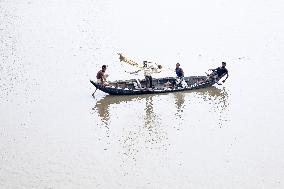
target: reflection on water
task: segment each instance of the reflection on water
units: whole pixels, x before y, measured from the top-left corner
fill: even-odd
[[[115,102],[111,102],[111,103],[107,100],[105,99],[107,98],[104,98],[102,99],[96,103],[96,105],[93,109],[93,110],[97,110],[97,112],[99,116],[100,117],[102,122],[107,126],[108,124],[110,114],[109,113],[109,108],[111,104],[115,104]],[[110,96],[105,96],[108,97]]]
[[[136,105],[142,105],[142,109],[135,113],[133,117],[130,116],[124,117],[124,115],[120,114],[120,119],[127,119],[129,125],[132,124],[129,130],[125,131],[127,133],[123,133],[120,140],[122,144],[121,144],[124,150],[123,155],[124,155],[133,160],[136,160],[137,153],[143,150],[148,149],[166,149],[166,145],[164,142],[167,138],[165,130],[161,126],[160,118],[159,114],[155,112],[154,98],[158,98],[160,95],[153,95],[131,96],[114,96],[107,95],[101,100],[97,101],[96,105],[93,109],[97,112],[103,124],[109,129],[110,119],[111,119],[110,112],[115,105],[119,105],[121,110],[123,109],[128,112],[134,109],[130,107],[130,110],[126,110],[125,104],[132,102]]]
[[[229,97],[228,93],[224,87],[221,89],[214,87],[210,87],[212,88],[204,89],[203,89],[196,91],[196,94],[205,101],[210,103],[212,108],[208,110],[211,112],[219,116],[218,121],[217,123],[220,128],[222,127],[224,123],[228,121],[228,113],[227,109],[229,105],[228,97]]]
[[[149,117],[151,117],[149,112],[152,112],[153,112],[153,99],[152,101],[153,96],[157,96],[155,95],[148,95],[136,96],[138,95],[130,96],[114,96],[108,95],[97,101],[95,106],[92,110],[96,110],[102,122],[108,126],[110,117],[110,112],[111,106],[116,104],[117,105],[124,103],[132,102],[136,101],[139,103],[146,99],[145,113],[146,112],[148,112],[147,114],[149,119],[152,119]],[[145,121],[150,123],[152,121],[150,121],[146,119]]]
[[[222,126],[224,121],[227,121],[227,115],[223,114],[226,112],[226,108],[228,107],[228,94],[225,88],[220,89],[213,86],[213,87],[201,89],[194,91],[189,91],[173,93],[175,101],[175,105],[176,111],[175,110],[176,124],[179,126],[184,124],[184,116],[184,111],[186,107],[192,105],[190,101],[198,101],[198,99],[200,99],[205,102],[207,102],[211,105],[208,112],[212,112],[219,116],[218,120],[218,124],[220,127]],[[179,130],[179,127],[177,127],[177,130]],[[186,100],[184,99],[189,98]],[[190,94],[191,96],[188,95]]]
[[[211,101],[218,105],[217,108],[223,111],[228,107],[228,93],[225,88],[225,87],[221,89],[215,87],[212,87],[207,89],[202,89],[195,92],[200,95],[204,100],[205,101]]]
[[[108,126],[110,117],[110,110],[111,106],[115,104],[119,105],[119,104],[137,101],[137,103],[142,103],[143,99],[146,101],[145,108],[145,121],[144,126],[150,128],[158,124],[159,117],[155,114],[153,104],[153,98],[163,95],[163,96],[168,94],[159,94],[161,95],[154,94],[156,95],[126,96],[114,96],[108,95],[97,101],[95,106],[92,110],[96,110],[102,122]],[[175,114],[177,117],[182,119],[182,114],[184,111],[186,105],[185,101],[185,97],[189,94],[195,94],[196,97],[208,102],[213,105],[211,112],[212,111],[219,113],[224,112],[228,106],[228,94],[225,88],[220,89],[215,87],[209,87],[211,88],[200,89],[195,91],[177,92],[173,93],[175,100],[175,104],[176,112]]]
[[[177,110],[175,114],[177,118],[182,120],[182,114],[184,110],[185,106],[185,93],[183,92],[177,92],[179,93],[174,93],[175,101],[175,105]]]
[[[194,103],[207,102],[208,110],[218,118],[218,126],[222,126],[223,122],[227,120],[226,109],[228,106],[228,94],[224,88],[220,89],[215,87],[210,87],[210,88],[193,91],[182,92],[178,92],[170,94],[131,96],[114,96],[108,95],[97,101],[95,107],[93,108],[100,118],[102,123],[110,130],[115,128],[110,127],[112,119],[118,119],[114,123],[126,121],[126,124],[122,127],[123,133],[119,137],[123,150],[122,154],[126,156],[127,160],[131,159],[135,161],[139,153],[148,149],[148,150],[157,149],[161,151],[166,151],[169,145],[167,142],[168,137],[167,126],[180,129],[180,126],[185,125],[185,113],[188,112],[188,107],[193,111],[191,107]],[[174,124],[170,123],[165,125],[166,122],[171,122],[171,118],[175,118]],[[169,118],[165,113],[172,114]],[[174,109],[168,108],[174,105]],[[174,96],[174,101],[170,100]],[[128,111],[127,115],[123,113]],[[161,109],[163,109],[163,113],[161,113]],[[202,106],[203,109],[207,107]],[[165,110],[166,107],[169,110]]]
[[[157,114],[155,114],[153,107],[153,96],[147,96],[145,100],[146,100],[145,112],[146,114],[144,121],[145,119],[145,127],[149,129],[150,132],[151,130],[155,125],[159,125],[159,118]]]
[[[142,113],[142,119],[143,123],[141,125],[138,120],[136,125],[131,126],[131,128],[122,135],[122,146],[124,150],[123,154],[127,158],[122,162],[124,163],[129,160],[129,158],[135,161],[139,153],[154,149],[163,150],[167,150],[166,138],[167,140],[167,134],[161,124],[159,114],[155,112],[154,100],[153,98],[158,96],[148,95],[147,96],[140,98],[138,103],[141,103],[145,104],[145,108],[143,109],[144,113]]]

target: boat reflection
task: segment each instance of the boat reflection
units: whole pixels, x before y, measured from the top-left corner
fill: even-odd
[[[149,115],[149,112],[153,112],[153,99],[152,101],[153,96],[159,96],[157,95],[145,95],[139,96],[135,95],[131,96],[116,96],[108,95],[97,101],[95,106],[92,110],[96,110],[102,122],[108,125],[110,117],[110,109],[112,105],[116,105],[124,103],[134,102],[135,101],[139,101],[141,104],[141,101],[146,100],[146,107],[145,109],[147,114]],[[150,120],[149,123],[151,122]]]
[[[145,125],[152,125],[156,122],[158,117],[154,112],[153,107],[153,98],[160,96],[169,95],[167,94],[156,94],[154,95],[146,95],[120,96],[116,96],[108,95],[97,101],[97,102],[93,110],[97,110],[97,112],[102,122],[108,125],[110,118],[110,109],[112,105],[116,105],[124,103],[132,102],[136,101],[140,103],[143,101],[146,101],[145,110],[146,115],[145,120]],[[185,108],[185,97],[189,94],[194,94],[199,98],[205,101],[210,101],[214,105],[213,110],[216,111],[224,111],[228,106],[228,94],[225,88],[220,89],[213,86],[208,88],[196,90],[197,91],[188,91],[172,93],[174,95],[175,103],[176,110],[177,110],[175,115],[181,118],[183,112]]]
[[[192,99],[209,102],[208,104],[212,105],[212,111],[217,111],[218,116],[221,115],[228,105],[227,98],[228,100],[228,94],[224,88],[220,89],[215,87],[211,87],[206,89],[202,89],[197,91],[179,92],[170,94],[131,96],[114,96],[108,95],[97,101],[94,108],[105,126],[111,129],[110,124],[112,123],[111,119],[116,119],[118,113],[120,117],[120,120],[127,120],[129,125],[125,125],[122,136],[119,140],[124,150],[121,152],[127,158],[122,162],[127,162],[129,159],[136,160],[137,154],[143,151],[147,153],[147,149],[162,151],[167,151],[169,144],[167,144],[167,140],[168,136],[167,132],[167,125],[162,125],[162,121],[165,124],[164,115],[160,114],[161,107],[163,110],[164,106],[159,105],[159,100],[166,98],[166,102],[171,102],[170,98],[174,97],[174,103],[176,110],[175,117],[180,121],[176,123],[177,131],[180,127],[178,126],[184,124],[183,118],[184,116],[186,106],[191,105],[190,99],[194,96],[197,96]],[[128,111],[131,116],[124,114],[125,112],[116,112],[117,110],[122,111],[120,110]],[[114,116],[110,116],[111,112],[115,114]],[[128,106],[129,103],[134,103]],[[141,106],[144,107],[142,110]]]
[[[211,88],[197,90],[199,91],[195,91],[195,93],[199,96],[205,101],[211,101],[215,103],[213,104],[219,105],[217,106],[221,108],[220,110],[224,111],[228,106],[228,93],[224,87],[221,89],[215,87],[211,87]]]
[[[177,112],[174,114],[178,117],[176,118],[182,119],[183,116],[182,116],[185,106],[185,95],[187,95],[183,92],[184,93],[174,93],[175,103],[176,108]]]
[[[147,128],[149,128],[151,130],[154,126],[159,124],[158,119],[159,121],[159,118],[157,114],[155,114],[153,107],[153,96],[149,96],[145,98],[146,104],[145,109],[144,109],[146,114],[145,115],[145,119],[144,117],[145,122],[144,126]]]
[[[196,103],[200,98],[201,100],[202,101],[207,102],[212,106],[209,108],[209,112],[215,112],[219,117],[219,121],[218,125],[222,125],[222,122],[224,118],[223,114],[228,106],[228,94],[225,88],[220,89],[213,86],[208,88],[201,89],[194,91],[188,91],[176,93],[173,93],[175,101],[175,105],[176,111],[175,115],[176,117],[176,125],[180,125],[184,124],[184,117],[187,115],[184,115],[184,111],[186,107],[193,104],[193,101],[191,104],[191,99],[194,99]],[[178,126],[177,129],[179,129]]]
[[[210,107],[209,112],[211,112],[218,117],[218,120],[216,120],[217,125],[221,128],[225,125],[228,125],[223,123],[226,123],[229,119],[229,114],[227,109],[229,106],[229,100],[228,102],[229,95],[224,86],[222,89],[221,89],[214,87],[211,88],[205,89],[200,90],[195,92],[197,96],[203,100],[203,101],[207,102],[211,105],[211,109]]]
[[[139,121],[137,121],[137,124],[132,126],[125,130],[125,134],[122,135],[122,142],[121,144],[124,150],[123,154],[126,156],[124,163],[131,159],[135,161],[138,153],[143,152],[147,152],[147,150],[155,150],[162,151],[166,150],[167,146],[167,134],[164,127],[162,127],[160,115],[154,111],[154,103],[157,96],[149,95],[139,99],[139,103],[145,103],[145,107],[143,111],[145,113],[138,112],[141,113],[142,119]],[[142,120],[143,124],[140,124]]]

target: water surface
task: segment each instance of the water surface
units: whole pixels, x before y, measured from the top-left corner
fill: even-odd
[[[284,104],[283,73],[284,27],[282,22],[284,3],[279,0],[257,2],[252,1],[224,2],[220,0],[191,2],[181,0],[172,2],[146,0],[142,2],[124,1],[64,1],[8,1],[2,0],[0,4],[0,184],[2,188],[185,188],[284,188],[283,118],[282,111]],[[199,90],[158,95],[126,96],[109,96],[97,90],[95,99],[91,95],[95,89],[88,81],[95,78],[96,73],[102,64],[107,64],[110,80],[134,78],[124,72],[130,68],[122,65],[118,61],[118,51],[139,62],[146,60],[153,61],[172,69],[178,61],[187,75],[204,75],[208,69],[218,67],[222,61],[226,61],[230,76],[225,84]],[[154,77],[173,76],[173,72],[168,71]]]

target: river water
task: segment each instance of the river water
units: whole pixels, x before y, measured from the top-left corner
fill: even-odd
[[[281,0],[263,1],[242,0],[234,2],[228,2],[221,0],[203,0],[196,2],[189,2],[184,0],[170,1],[90,0],[46,0],[0,0],[0,188],[10,189],[21,188],[150,188],[248,188],[284,188],[284,130],[283,125],[284,87],[283,73],[284,67],[284,26],[282,22],[284,4]],[[159,95],[127,96],[110,96],[98,90],[94,99],[91,95],[95,88],[89,83],[89,79],[94,79],[102,64],[107,64],[111,80],[134,78],[125,72],[129,68],[120,64],[117,55],[120,51],[138,62],[145,60],[157,62],[168,68],[174,68],[176,61],[180,63],[186,75],[202,75],[210,68],[217,68],[225,60],[229,71],[229,79],[223,84],[200,90]],[[168,71],[156,76],[174,76],[173,72]]]

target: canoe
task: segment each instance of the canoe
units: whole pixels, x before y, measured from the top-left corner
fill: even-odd
[[[102,91],[111,95],[137,95],[148,94],[167,93],[183,91],[193,90],[210,87],[217,83],[222,77],[215,80],[207,77],[208,76],[190,76],[182,78],[184,79],[183,85],[177,85],[173,86],[177,78],[173,77],[157,78],[153,78],[153,88],[146,88],[146,80],[144,79],[138,81],[134,79],[126,80],[120,80],[109,82],[107,86],[97,83],[91,80],[90,81],[96,88]]]

